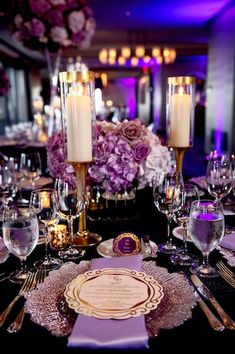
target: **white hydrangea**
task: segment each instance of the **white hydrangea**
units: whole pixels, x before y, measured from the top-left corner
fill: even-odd
[[[146,160],[140,167],[139,188],[143,188],[147,185],[153,186],[152,185],[152,183],[155,178],[163,172],[165,173],[169,173],[172,165],[170,153],[167,147],[161,145],[159,142],[157,145],[155,141],[155,144],[151,145],[151,151]]]

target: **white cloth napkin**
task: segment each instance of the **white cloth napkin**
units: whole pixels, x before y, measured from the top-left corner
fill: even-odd
[[[224,236],[220,243],[220,246],[231,250],[234,251],[235,251],[235,232],[232,233]]]

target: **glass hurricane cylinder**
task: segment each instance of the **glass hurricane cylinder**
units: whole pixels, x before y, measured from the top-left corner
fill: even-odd
[[[167,96],[167,125],[168,145],[174,149],[176,157],[176,164],[177,172],[182,172],[183,162],[184,155],[186,150],[193,145],[194,129],[195,101],[195,78],[187,76],[179,76],[175,77],[168,77]]]
[[[62,117],[63,143],[63,147],[67,162],[71,164],[75,170],[77,183],[77,193],[80,200],[83,199],[86,201],[86,178],[87,164],[94,159],[96,134],[95,123],[96,119],[94,99],[94,73],[86,70],[74,71],[60,72],[59,76],[60,82]],[[80,213],[78,235],[73,239],[73,243],[78,246],[86,246],[95,244],[101,241],[102,237],[95,233],[91,233],[86,226],[86,208]]]

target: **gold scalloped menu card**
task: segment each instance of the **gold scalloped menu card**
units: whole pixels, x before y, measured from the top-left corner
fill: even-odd
[[[124,268],[106,268],[86,272],[79,275],[69,283],[66,287],[64,294],[69,307],[78,313],[102,319],[126,319],[132,317],[136,317],[147,314],[158,306],[164,296],[162,287],[153,277],[141,272]]]

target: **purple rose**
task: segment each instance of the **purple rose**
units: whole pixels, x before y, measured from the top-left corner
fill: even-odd
[[[46,0],[30,0],[30,7],[33,13],[38,16],[41,16],[49,10],[50,10],[51,6],[51,4]]]
[[[27,27],[28,33],[31,37],[35,37],[39,38],[44,36],[46,30],[44,24],[39,20],[35,18],[32,19],[32,20],[26,23],[25,24],[26,29]]]
[[[76,33],[72,33],[71,38],[71,42],[72,40],[73,45],[77,45],[81,43],[84,39],[85,35],[84,31],[83,31]]]
[[[149,144],[141,141],[134,143],[132,146],[134,157],[135,161],[139,163],[141,163],[145,161],[147,157],[151,150]]]
[[[47,11],[46,18],[51,25],[54,26],[62,26],[64,25],[64,21],[62,13],[56,10],[52,10],[48,12]]]
[[[127,139],[127,140],[132,141],[138,140],[142,138],[144,129],[145,127],[137,120],[133,121],[123,121],[125,122],[121,123],[120,130],[120,134]]]

